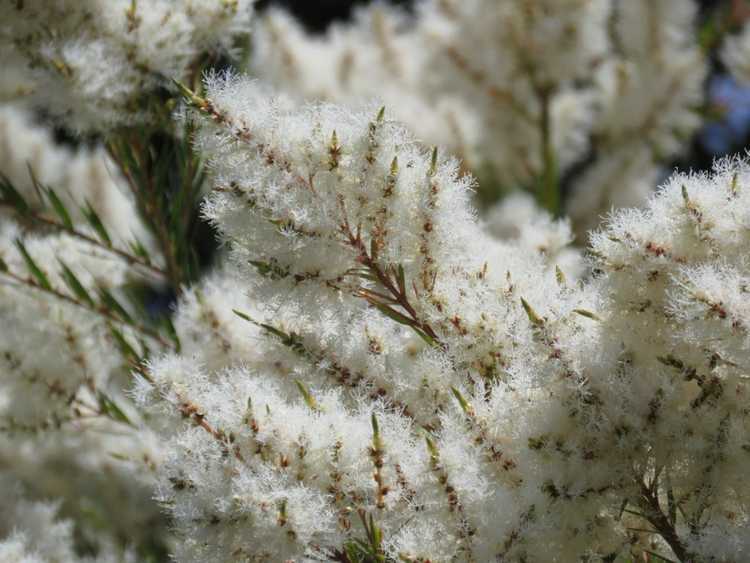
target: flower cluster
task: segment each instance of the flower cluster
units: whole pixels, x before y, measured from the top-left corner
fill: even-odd
[[[469,180],[459,178],[457,164],[417,145],[406,131],[375,106],[354,112],[326,105],[291,110],[250,81],[219,75],[209,81],[206,98],[191,98],[205,119],[195,143],[211,160],[216,185],[204,209],[230,247],[232,271],[186,298],[175,326],[179,333],[183,319],[209,326],[204,343],[187,354],[154,362],[135,394],[142,402],[174,418],[159,496],[174,514],[181,537],[180,557],[186,560],[317,556],[331,557],[375,527],[385,538],[374,549],[414,558],[487,557],[493,552],[499,515],[510,508],[502,501],[522,481],[512,460],[504,460],[493,432],[468,414],[472,396],[512,376],[512,357],[525,355],[507,329],[518,325],[521,339],[533,332],[520,299],[497,300],[498,295],[522,292],[539,302],[545,290],[560,292],[553,265],[541,256],[491,238],[474,220],[467,201]],[[489,488],[498,475],[510,489]],[[479,442],[455,438],[467,431]],[[216,349],[223,349],[224,363],[215,361]],[[252,340],[253,350],[234,344]],[[217,291],[217,283],[234,291]]]
[[[19,484],[3,474],[0,478],[6,496],[0,521],[0,558],[5,561],[24,563],[55,563],[59,562],[84,563],[124,563],[135,560],[130,553],[120,552],[112,546],[97,546],[102,548],[98,556],[91,558],[80,558],[74,548],[74,531],[72,521],[58,519],[58,508],[55,504],[28,500],[22,494]]]
[[[0,107],[0,171],[31,206],[40,211],[49,207],[49,203],[38,190],[38,186],[53,187],[62,204],[71,211],[71,221],[86,222],[81,210],[88,205],[98,215],[118,242],[125,243],[134,238],[151,248],[148,232],[136,213],[134,202],[127,192],[114,163],[106,156],[101,148],[74,151],[55,143],[49,130],[34,123],[30,113],[14,106]]]
[[[417,4],[415,17],[380,4],[362,11],[353,25],[334,27],[324,39],[308,36],[288,17],[275,11],[259,20],[254,38],[252,72],[297,95],[343,102],[377,96],[422,139],[446,147],[482,180],[485,194],[519,188],[549,190],[543,201],[550,209],[560,209],[555,189],[549,188],[570,172],[578,178],[567,206],[580,234],[597,223],[599,217],[613,206],[641,204],[658,177],[661,163],[677,154],[701,121],[696,113],[702,104],[706,65],[692,30],[696,9],[692,2],[669,0],[621,2],[606,0],[513,2],[429,0]]]
[[[746,265],[740,249],[746,242],[748,165],[741,161],[724,161],[712,176],[675,176],[643,210],[615,214],[591,242],[592,279],[577,283],[551,253],[531,248],[527,236],[493,239],[473,217],[466,201],[468,185],[454,163],[416,145],[407,132],[376,108],[354,111],[323,105],[292,108],[250,81],[219,74],[208,81],[206,97],[190,96],[201,123],[195,145],[211,159],[216,184],[204,210],[230,248],[229,269],[180,304],[185,320],[204,326],[201,346],[154,361],[134,392],[140,403],[172,422],[161,429],[168,445],[157,495],[175,518],[180,560],[351,558],[358,549],[396,560],[576,560],[586,556],[612,557],[626,549],[651,549],[684,560],[735,560],[744,554],[743,531],[719,545],[716,530],[743,530],[747,521],[742,473],[745,428],[743,367],[747,357],[743,296]]]
[[[104,130],[110,126],[142,120],[155,108],[145,106],[146,94],[168,85],[170,80],[200,73],[204,54],[232,48],[238,35],[247,32],[253,0],[150,0],[146,2],[135,0],[87,0],[79,2],[33,0],[3,2],[0,8],[0,46],[11,67],[4,73],[0,90],[5,97],[43,108],[81,130]]]
[[[750,558],[750,493],[743,470],[750,456],[747,373],[750,356],[750,161],[738,157],[718,160],[710,173],[676,173],[649,197],[664,162],[675,156],[697,126],[708,59],[691,30],[697,17],[694,3],[680,0],[422,0],[411,13],[380,4],[360,11],[354,23],[313,38],[279,11],[254,20],[250,67],[271,85],[235,73],[251,16],[252,0],[13,1],[0,5],[0,43],[9,65],[0,82],[0,121],[0,324],[0,418],[0,560],[27,562],[246,561],[430,562],[663,560],[696,563],[741,561]],[[740,77],[746,31],[723,44],[723,61]]]
[[[162,544],[168,536],[163,518],[151,499],[151,475],[160,458],[156,443],[124,391],[131,386],[130,370],[144,350],[160,351],[168,346],[163,337],[137,319],[135,310],[125,299],[128,287],[150,280],[160,284],[163,276],[150,236],[136,214],[135,204],[122,191],[124,183],[102,150],[73,150],[56,145],[47,129],[33,124],[28,114],[15,106],[0,109],[0,213],[0,320],[5,327],[0,338],[0,470],[8,497],[0,514],[0,559],[5,561],[44,562],[83,561],[123,562],[140,560],[135,545]],[[82,546],[98,558],[78,558]]]

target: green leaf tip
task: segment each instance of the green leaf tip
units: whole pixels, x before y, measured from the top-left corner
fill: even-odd
[[[47,276],[36,263],[27,250],[24,244],[20,239],[16,239],[15,244],[22,256],[29,272],[34,279],[37,285],[43,289],[50,291],[54,290]]]
[[[180,92],[188,101],[192,105],[199,108],[203,107],[206,103],[206,99],[199,96],[192,90],[184,84],[176,79],[172,78],[171,80],[173,84],[177,87]]]
[[[544,325],[544,320],[540,317],[529,303],[521,296],[520,300],[523,307],[528,317],[530,322],[534,325],[538,327]]]
[[[376,413],[372,413],[371,416],[371,423],[373,431],[373,435],[377,437],[379,436],[379,425],[377,419]]]
[[[2,198],[0,201],[6,205],[13,207],[19,214],[24,215],[30,210],[30,208],[24,197],[18,192],[7,177],[0,172],[0,195]]]
[[[64,227],[69,230],[73,230],[73,223],[69,213],[66,207],[56,193],[52,188],[46,188],[45,193],[53,209]]]
[[[110,236],[100,217],[88,199],[87,199],[81,210],[85,218],[89,224],[96,233],[102,243],[108,247],[112,247],[112,241]]]
[[[457,388],[452,386],[451,389],[452,393],[456,399],[464,413],[469,416],[471,416],[474,414],[474,410],[472,406],[468,403],[461,393]]]
[[[305,402],[310,409],[314,411],[318,411],[321,410],[316,401],[314,397],[304,383],[300,380],[296,378],[295,383],[298,389],[302,395]]]
[[[555,272],[556,280],[559,286],[563,287],[567,286],[566,285],[567,280],[565,275],[561,268],[557,265],[555,267]]]
[[[433,177],[437,173],[438,167],[438,149],[436,145],[432,150],[431,157],[430,166],[428,170],[428,176]]]
[[[94,301],[78,278],[74,273],[67,265],[67,264],[60,259],[58,259],[61,269],[62,276],[66,284],[76,298],[92,306],[94,305]]]
[[[246,321],[255,324],[257,327],[258,323],[257,321],[256,321],[251,317],[247,314],[243,312],[236,309],[232,309],[232,312],[237,316],[242,319]]]
[[[577,314],[595,321],[601,321],[601,318],[599,316],[592,312],[584,309],[574,309],[573,312]]]
[[[101,391],[98,391],[98,400],[101,411],[111,419],[128,425],[132,425],[132,423],[124,412],[114,401]]]

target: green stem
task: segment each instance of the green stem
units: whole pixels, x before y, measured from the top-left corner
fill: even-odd
[[[539,182],[537,197],[539,204],[555,216],[559,215],[560,209],[560,199],[557,164],[553,144],[552,133],[551,108],[552,90],[548,88],[538,90],[538,94],[542,110],[540,122],[541,138],[540,144],[542,165],[542,170]]]

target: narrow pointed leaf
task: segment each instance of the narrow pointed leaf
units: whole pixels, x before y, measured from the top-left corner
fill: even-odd
[[[285,342],[290,338],[288,334],[277,328],[273,326],[268,324],[261,323],[258,325],[268,332],[279,338]]]
[[[47,198],[56,214],[65,228],[69,230],[73,230],[73,224],[69,213],[66,207],[52,188],[47,188],[45,191]]]
[[[136,256],[144,260],[147,264],[151,264],[151,259],[148,251],[140,240],[136,239],[129,242],[129,246],[132,253]]]
[[[51,291],[52,287],[47,276],[36,263],[30,255],[22,241],[20,239],[16,239],[15,243],[24,260],[29,273],[33,276],[39,286],[46,290]]]
[[[430,177],[434,176],[437,172],[438,166],[438,147],[433,147],[431,155],[431,160],[430,167],[428,171],[428,176]]]
[[[419,328],[413,325],[413,329],[419,337],[423,339],[425,343],[432,347],[436,347],[438,344],[436,340],[432,337]]]
[[[176,86],[182,95],[190,104],[199,108],[203,107],[206,103],[206,100],[200,97],[194,92],[189,88],[181,82],[174,79],[172,79],[172,83]]]
[[[373,435],[376,440],[379,438],[379,426],[376,415],[377,414],[373,413],[371,415],[371,424],[373,431]]]
[[[162,324],[166,333],[175,346],[175,350],[178,354],[181,350],[181,343],[175,327],[170,316],[164,316],[162,322]]]
[[[0,174],[0,195],[2,195],[2,202],[13,207],[19,214],[26,214],[30,209],[28,204],[24,198],[14,187],[8,178],[4,175]]]
[[[102,412],[112,419],[129,425],[132,425],[131,421],[118,405],[107,396],[103,392],[99,391],[98,396],[99,405]]]
[[[61,260],[58,259],[62,272],[62,276],[66,284],[73,294],[81,301],[93,306],[94,302],[88,292],[71,269]]]
[[[301,380],[295,380],[295,383],[303,397],[305,402],[310,409],[316,411],[320,409],[315,399],[309,390]]]
[[[259,326],[259,323],[245,313],[235,309],[231,309],[233,313],[240,318],[257,326]]]
[[[39,199],[40,204],[44,204],[43,198],[43,194],[45,191],[45,189],[39,181],[36,176],[30,162],[27,162],[27,169],[33,186],[36,192]]]
[[[596,321],[600,321],[602,319],[594,313],[590,311],[583,309],[576,309],[572,312],[578,313],[577,314],[588,318]]]
[[[432,461],[437,462],[439,458],[439,452],[436,445],[432,439],[428,434],[425,434],[425,439],[428,450]]]
[[[521,303],[531,323],[536,326],[540,326],[544,325],[544,320],[539,316],[528,302],[522,297],[521,299]]]
[[[473,411],[473,407],[468,403],[459,390],[455,387],[451,387],[451,391],[458,402],[461,408],[465,414],[470,415]]]
[[[117,300],[108,289],[102,286],[99,286],[98,291],[102,304],[109,309],[113,311],[124,321],[131,324],[133,321],[132,317],[127,311]]]
[[[141,357],[141,363],[146,362],[150,359],[151,355],[151,351],[145,340],[142,336],[138,336],[138,343],[142,350]]]
[[[408,317],[388,306],[382,303],[368,299],[369,303],[391,319],[401,324],[408,326],[414,326],[414,321]]]
[[[406,294],[405,274],[404,270],[403,265],[399,264],[397,270],[397,280],[400,293],[405,296]]]
[[[110,324],[109,330],[114,339],[117,346],[124,357],[135,364],[141,363],[142,358],[127,340],[121,331]]]
[[[85,204],[81,209],[84,216],[89,224],[94,230],[101,241],[103,243],[107,246],[111,246],[112,242],[108,232],[107,231],[99,216],[88,200],[87,200]]]
[[[560,267],[556,265],[555,268],[556,281],[561,287],[565,287],[566,285],[566,277],[564,273]]]

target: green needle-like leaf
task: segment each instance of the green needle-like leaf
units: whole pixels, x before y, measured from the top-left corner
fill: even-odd
[[[52,188],[46,188],[45,191],[47,198],[56,214],[65,228],[69,230],[73,230],[73,223],[66,207]]]
[[[112,244],[111,238],[99,216],[87,199],[85,205],[80,209],[89,224],[94,230],[102,242],[107,246],[111,246]]]
[[[39,286],[44,289],[50,291],[53,289],[47,276],[36,263],[30,255],[22,241],[20,239],[16,239],[15,243],[21,254],[30,273],[34,278]]]
[[[74,273],[62,260],[58,259],[62,272],[62,276],[66,284],[75,296],[80,300],[92,306],[95,304],[88,292]]]
[[[26,214],[30,209],[28,204],[24,198],[15,188],[7,177],[0,173],[0,195],[2,195],[2,202],[7,205],[11,206],[20,214]]]
[[[127,311],[117,300],[108,289],[102,286],[98,286],[98,291],[101,301],[104,306],[117,314],[121,319],[127,323],[132,323],[133,321],[132,317]]]

